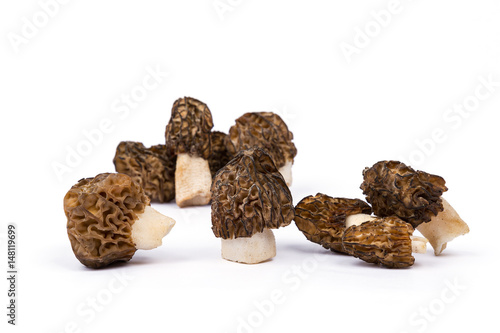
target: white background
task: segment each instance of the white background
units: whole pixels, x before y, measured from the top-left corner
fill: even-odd
[[[166,332],[299,332],[304,331],[445,332],[490,331],[498,315],[498,257],[498,173],[497,169],[500,92],[500,3],[496,1],[400,1],[398,6],[388,1],[305,1],[221,0],[227,11],[218,13],[212,1],[73,1],[52,8],[52,17],[44,14],[38,1],[3,1],[0,7],[0,44],[1,176],[1,265],[6,276],[6,225],[12,222],[18,224],[18,325],[14,329],[6,323],[7,286],[5,277],[0,285],[1,327],[20,332]],[[220,258],[220,241],[211,234],[210,207],[180,209],[173,203],[152,205],[178,222],[159,249],[138,252],[129,263],[102,270],[88,270],[75,259],[66,235],[62,199],[67,190],[81,178],[114,171],[112,160],[118,142],[131,139],[150,145],[164,142],[164,131],[174,99],[189,95],[207,103],[212,112],[216,130],[228,131],[235,118],[248,111],[275,111],[281,115],[294,133],[298,153],[293,170],[294,183],[291,189],[296,204],[304,196],[321,192],[334,196],[361,198],[362,169],[382,159],[402,159],[419,169],[445,177],[449,191],[444,195],[470,225],[471,233],[452,242],[441,256],[417,254],[414,267],[402,270],[384,269],[347,256],[337,255],[307,241],[294,224],[275,232],[278,254],[272,261],[251,266],[227,262]],[[133,108],[123,108],[122,97],[138,91],[150,68],[169,74]],[[104,120],[107,131],[89,147],[84,131],[94,133]],[[86,149],[86,156],[68,166],[69,150]],[[469,110],[459,116],[452,108],[466,103]],[[348,44],[357,51],[347,57],[342,50]],[[54,170],[55,164],[67,166],[62,175]],[[493,81],[488,90],[481,80]],[[390,18],[379,13],[392,9]],[[30,21],[40,27],[29,30]]]

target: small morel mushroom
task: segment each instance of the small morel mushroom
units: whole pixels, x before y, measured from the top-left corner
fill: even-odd
[[[211,153],[211,137],[210,133],[213,126],[212,115],[207,105],[193,98],[187,97],[176,100],[172,108],[171,117],[167,126],[165,135],[167,147],[173,150],[177,156],[175,176],[175,195],[177,206],[182,207],[204,205],[210,203],[210,188],[212,180],[208,160]]]
[[[367,214],[361,213],[347,216],[345,224],[346,229],[353,225],[358,226],[366,222],[372,221],[377,219],[377,217]],[[413,236],[410,236],[412,243],[412,253],[427,253],[427,245],[428,241],[425,237]]]
[[[159,213],[149,206],[150,200],[145,194],[142,188],[127,175],[104,173],[92,178],[82,179],[68,191],[64,198],[64,209],[67,220],[67,232],[74,254],[83,265],[93,268],[101,268],[118,261],[127,261],[131,259],[137,249],[149,250],[162,245],[162,238],[167,235],[175,224],[174,220]]]
[[[211,131],[211,138],[212,152],[210,155],[208,160],[212,177],[213,178],[218,170],[225,166],[232,158],[232,156],[227,149],[225,142],[227,134],[217,131]]]
[[[321,245],[327,249],[338,252],[344,252],[341,239],[346,227],[346,221],[351,216],[371,214],[371,207],[364,201],[357,199],[334,198],[318,192],[315,196],[308,196],[302,199],[295,207],[295,223],[300,231],[302,231],[308,240]]]
[[[433,247],[436,255],[440,254],[445,248],[447,243],[458,236],[469,232],[469,228],[456,212],[441,196],[446,191],[445,180],[441,177],[420,171],[416,171],[402,163],[397,161],[381,161],[363,171],[364,181],[361,186],[367,200],[372,206],[375,215],[383,217],[394,215],[409,223],[426,237]]]
[[[230,128],[228,138],[226,141],[228,151],[234,155],[240,151],[246,149],[256,146],[266,150],[271,156],[276,166],[285,179],[288,186],[292,185],[292,174],[291,169],[297,150],[292,141],[294,136],[280,116],[272,112],[249,112],[236,119],[236,123]]]
[[[386,218],[377,218],[371,221],[365,222],[359,225],[354,225],[345,230],[342,238],[342,242],[345,252],[369,263],[379,264],[389,268],[404,268],[414,265],[414,258],[412,255],[412,241],[410,237],[413,232],[412,226],[408,223],[396,217],[388,217]]]
[[[276,247],[274,235],[271,230],[289,225],[294,217],[294,209],[291,193],[282,176],[278,171],[272,159],[264,150],[255,147],[240,152],[216,174],[212,184],[212,198],[211,209],[212,229],[216,237],[221,238],[222,258],[232,261],[250,264],[260,263],[276,256]]]
[[[175,167],[176,159],[174,154],[164,145],[158,145],[147,148],[140,142],[123,141],[117,146],[116,153],[113,162],[118,173],[123,173],[128,175],[143,188],[145,193],[151,200],[161,202],[168,202],[175,198]]]

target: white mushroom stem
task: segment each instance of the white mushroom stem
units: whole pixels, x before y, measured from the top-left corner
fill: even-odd
[[[287,158],[285,165],[280,168],[279,169],[278,171],[280,172],[284,179],[288,187],[292,185],[293,178],[292,177],[292,170],[293,160],[288,160]]]
[[[250,237],[243,237],[231,239],[222,239],[221,244],[221,252],[222,258],[231,261],[248,264],[256,264],[270,259],[276,256],[276,244],[273,232],[269,229],[264,229],[263,233],[257,233]]]
[[[210,189],[212,180],[208,161],[200,157],[183,153],[177,155],[176,169],[175,174],[175,194],[176,202],[179,207],[196,206],[209,204],[211,195]]]
[[[469,226],[462,220],[458,214],[446,200],[442,198],[444,210],[436,216],[432,218],[430,222],[420,224],[417,228],[423,236],[427,238],[434,249],[435,255],[438,255],[446,248],[447,242],[451,241],[458,236],[463,235],[469,232]]]
[[[366,222],[376,219],[377,218],[373,216],[368,214],[356,214],[347,216],[345,224],[347,229],[348,228],[353,225],[359,225]],[[412,253],[427,253],[427,244],[428,240],[425,238],[417,236],[410,236],[412,243]]]
[[[175,220],[169,217],[163,215],[150,206],[147,206],[142,214],[138,214],[138,218],[134,222],[132,226],[132,239],[137,249],[150,250],[162,245],[162,238],[168,234],[175,224]]]
[[[418,236],[410,236],[412,243],[412,252],[415,253],[426,253],[427,251],[427,245],[428,241],[426,238]]]
[[[346,227],[346,229],[353,225],[359,225],[365,222],[367,222],[375,219],[376,217],[373,216],[368,214],[353,214],[355,215],[351,215],[347,216],[345,223]]]

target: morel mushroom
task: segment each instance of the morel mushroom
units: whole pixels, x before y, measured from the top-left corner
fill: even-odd
[[[381,161],[363,171],[364,181],[361,186],[367,200],[372,206],[374,213],[378,216],[384,217],[394,215],[408,222],[428,239],[434,249],[436,255],[440,254],[445,248],[447,243],[456,237],[469,232],[469,228],[456,212],[441,196],[447,189],[445,181],[442,177],[415,170],[398,161]]]
[[[338,252],[344,252],[342,244],[342,236],[346,228],[346,221],[351,216],[364,215],[371,214],[371,207],[364,201],[357,199],[334,198],[318,192],[315,196],[308,196],[302,199],[295,207],[295,223],[300,231],[302,231],[308,240],[321,245],[327,249]]]
[[[233,159],[217,172],[212,184],[212,198],[211,209],[212,229],[216,237],[221,238],[222,258],[231,261],[250,264],[260,263],[276,256],[276,247],[274,235],[271,230],[289,225],[294,217],[294,208],[291,194],[282,175],[278,171],[272,159],[264,150],[255,147],[240,152]]]
[[[346,229],[352,226],[358,226],[366,222],[372,221],[377,219],[377,217],[367,214],[361,213],[347,216],[345,223],[345,227]],[[429,242],[425,237],[413,236],[410,236],[411,240],[412,250],[413,253],[427,253],[427,243]]]
[[[175,224],[174,220],[161,214],[150,207],[150,200],[145,194],[140,185],[134,182],[129,175],[104,173],[92,178],[82,179],[68,191],[64,198],[64,209],[67,219],[67,232],[74,253],[78,260],[84,265],[91,268],[101,268],[118,261],[129,261],[138,249],[150,250],[162,245],[162,238],[167,235]]]
[[[208,160],[212,178],[215,176],[216,172],[226,165],[232,158],[232,156],[227,149],[225,142],[227,134],[219,131],[211,131],[211,138],[212,152]]]
[[[307,239],[335,252],[345,253],[342,241],[342,237],[345,230],[351,226],[356,225],[356,226],[368,221],[374,220],[377,218],[371,215],[371,207],[364,201],[357,199],[333,198],[325,194],[319,193],[314,196],[308,196],[301,200],[295,207],[295,222],[298,228],[303,232]],[[418,253],[425,253],[427,240],[423,237],[411,236],[412,244],[412,251]]]
[[[266,150],[271,156],[276,166],[285,179],[288,186],[292,185],[292,174],[291,169],[297,150],[292,141],[293,135],[281,117],[272,112],[249,112],[236,119],[236,124],[231,127],[229,131],[228,140],[226,140],[229,152],[234,155],[239,151],[256,146]]]
[[[208,204],[210,200],[210,188],[212,180],[208,160],[211,153],[211,140],[210,133],[213,126],[212,115],[207,105],[193,98],[187,97],[176,100],[172,108],[171,117],[167,126],[165,135],[167,147],[173,150],[177,156],[175,174],[175,194],[176,202],[179,207],[202,205]]]
[[[176,159],[174,154],[164,145],[158,145],[147,148],[140,142],[135,142],[123,141],[117,146],[116,153],[113,162],[118,173],[123,173],[128,175],[143,188],[145,193],[151,200],[161,202],[168,202],[175,198],[175,167]]]
[[[412,255],[412,241],[410,237],[413,232],[412,226],[408,223],[396,217],[388,217],[386,218],[377,218],[371,221],[363,223],[359,225],[354,225],[345,230],[342,238],[342,242],[345,252],[369,263],[379,264],[389,268],[404,268],[414,265],[414,258]]]

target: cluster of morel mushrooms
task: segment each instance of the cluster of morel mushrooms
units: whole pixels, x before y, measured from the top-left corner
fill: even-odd
[[[413,169],[397,161],[381,161],[363,171],[364,180],[361,186],[367,202],[357,199],[335,198],[320,193],[305,197],[294,207],[289,187],[292,182],[291,169],[297,150],[292,142],[293,136],[285,123],[277,114],[270,112],[249,112],[238,118],[227,134],[213,130],[212,115],[207,105],[193,98],[185,97],[175,101],[165,135],[166,143],[148,148],[138,142],[121,142],[117,147],[114,162],[117,173],[104,173],[92,178],[82,179],[68,191],[64,198],[64,208],[67,219],[67,230],[73,251],[78,260],[87,267],[100,268],[115,262],[130,260],[137,249],[152,249],[162,245],[162,238],[170,232],[176,221],[152,209],[149,201],[166,202],[175,199],[179,207],[195,206],[211,204],[212,232],[222,240],[222,257],[231,261],[250,264],[265,262],[276,255],[275,239],[271,230],[289,225],[293,219],[307,239],[335,252],[345,253],[369,262],[392,268],[401,268],[414,265],[413,252],[426,253],[426,242],[430,242],[436,255],[440,254],[452,239],[469,231],[468,226],[441,196],[447,189],[443,178]],[[424,237],[412,236],[415,227]]]

